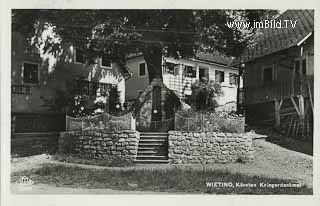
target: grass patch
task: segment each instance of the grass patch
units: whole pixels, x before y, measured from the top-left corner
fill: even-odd
[[[72,155],[54,155],[53,158],[54,159],[58,161],[72,163],[90,165],[102,166],[113,167],[125,167],[133,165],[133,162],[128,160],[120,159],[105,159],[101,160],[91,159],[82,158]]]
[[[312,189],[305,186],[293,188],[267,188],[259,187],[260,182],[277,184],[278,183],[293,183],[296,181],[290,180],[277,179],[255,176],[249,176],[238,173],[231,173],[225,170],[211,170],[187,168],[160,169],[156,170],[146,169],[142,170],[133,169],[121,170],[99,169],[92,169],[76,167],[69,167],[61,165],[46,164],[41,168],[25,171],[12,173],[12,183],[22,176],[28,176],[36,183],[53,184],[57,186],[63,186],[79,188],[106,188],[118,190],[157,191],[197,193],[220,194],[312,194]],[[231,183],[235,186],[237,182],[257,184],[257,187],[207,187],[207,182],[222,182]]]

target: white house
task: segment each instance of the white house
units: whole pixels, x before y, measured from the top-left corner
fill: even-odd
[[[191,85],[197,80],[201,80],[204,78],[221,83],[223,94],[218,100],[218,104],[222,106],[228,105],[235,109],[237,100],[238,77],[239,73],[238,68],[230,66],[232,59],[218,54],[213,54],[197,53],[196,58],[182,59],[178,59],[167,57],[163,57],[162,64],[162,72],[163,82],[168,88],[172,90],[181,98],[191,95]],[[126,100],[135,100],[139,95],[149,84],[149,79],[147,65],[142,54],[128,59],[127,61],[127,65],[132,75],[131,79],[126,81]],[[240,80],[240,87],[242,87],[242,80]]]

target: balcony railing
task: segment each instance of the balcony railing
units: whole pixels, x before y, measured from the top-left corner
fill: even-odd
[[[311,96],[313,97],[313,77],[311,78],[306,78],[294,81],[273,81],[272,83],[263,85],[258,87],[244,87],[244,96],[243,103],[246,104],[251,104],[255,103],[272,101],[275,99],[279,99],[290,98],[291,96],[302,95],[305,97],[309,97],[311,92]]]
[[[97,91],[100,87],[100,92],[103,93],[104,93],[110,90],[114,85],[106,83],[93,82],[85,80],[76,80],[76,83],[77,93],[81,95],[95,96],[97,95]]]

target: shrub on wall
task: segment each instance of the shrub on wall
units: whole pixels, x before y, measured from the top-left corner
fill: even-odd
[[[212,81],[196,81],[196,82],[192,84],[191,88],[192,92],[191,96],[185,101],[188,102],[198,111],[203,111],[214,110],[218,105],[216,99],[218,97],[222,95],[223,95],[222,88],[221,90],[221,85]]]
[[[165,116],[166,119],[170,118],[174,116],[176,110],[181,108],[181,103],[179,99],[176,94],[172,91],[170,90],[167,96],[166,97],[164,104],[164,108]]]
[[[237,114],[233,112],[208,112],[204,113],[196,111],[192,109],[187,110],[183,110],[179,111],[175,119],[175,130],[180,131],[209,131],[222,132],[239,133],[243,133],[245,128],[245,122],[244,116]]]

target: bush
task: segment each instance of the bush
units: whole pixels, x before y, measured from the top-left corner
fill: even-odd
[[[201,111],[214,110],[218,105],[216,98],[222,95],[223,95],[222,88],[221,90],[221,85],[212,81],[196,81],[196,82],[192,84],[191,88],[192,92],[191,96],[185,101],[191,104],[197,111]]]
[[[178,130],[182,130],[188,128],[189,128],[189,131],[200,131],[202,127],[204,131],[225,132],[236,133],[240,133],[244,132],[244,117],[233,112],[228,113],[226,112],[211,112],[201,113],[197,111],[191,109],[189,110],[182,110],[177,113],[182,117],[176,119],[176,124],[180,127],[174,129]]]
[[[170,91],[165,100],[164,105],[165,118],[167,119],[173,117],[176,109],[180,109],[181,105],[181,103],[179,99],[176,94],[172,91],[170,89]]]

